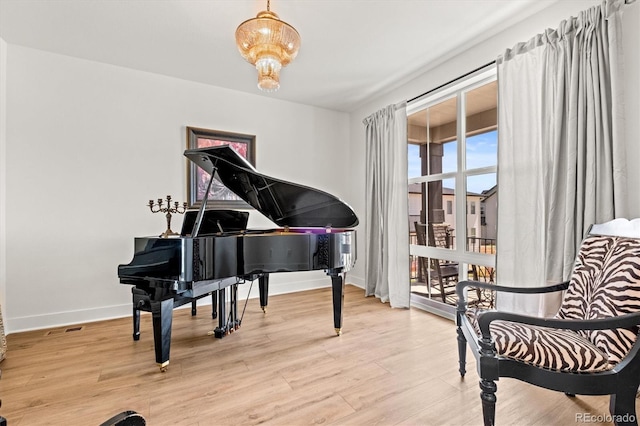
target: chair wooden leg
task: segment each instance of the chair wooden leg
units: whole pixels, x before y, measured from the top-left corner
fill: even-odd
[[[466,339],[462,330],[458,325],[457,330],[458,351],[459,357],[459,370],[461,377],[464,377],[466,372]]]
[[[630,389],[621,390],[616,394],[612,394],[610,398],[610,412],[613,417],[614,423],[617,426],[637,426],[638,424],[636,412],[635,408],[636,404],[636,393],[637,389],[634,388]]]
[[[481,393],[480,395],[482,403],[483,416],[484,422],[484,426],[495,426],[495,405],[497,399],[495,393],[497,389],[496,383],[491,380],[481,379],[480,383]]]

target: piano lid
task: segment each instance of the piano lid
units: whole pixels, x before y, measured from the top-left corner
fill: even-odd
[[[215,169],[217,179],[251,206],[270,219],[280,227],[319,227],[348,228],[356,226],[359,221],[354,211],[345,203],[331,194],[312,188],[269,177],[260,173],[245,159],[228,145],[185,150],[184,155],[202,169],[211,175]]]

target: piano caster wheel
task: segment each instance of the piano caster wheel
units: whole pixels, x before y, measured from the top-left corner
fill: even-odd
[[[264,314],[265,313],[266,315],[266,308],[268,307],[264,306],[261,306],[261,308]]]
[[[341,328],[335,328],[335,331],[338,336],[340,336],[342,332],[341,333]]]
[[[159,365],[160,371],[161,372],[163,373],[167,371],[168,367],[169,361],[167,361]]]

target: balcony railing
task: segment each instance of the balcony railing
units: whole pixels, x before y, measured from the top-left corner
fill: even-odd
[[[496,240],[490,238],[472,237],[468,237],[466,243],[466,250],[470,252],[491,254],[495,254],[496,250]],[[431,279],[432,283],[427,284],[428,279],[424,276],[425,274],[419,266],[419,256],[410,256],[410,277],[412,286],[418,286],[437,287],[433,282],[434,278],[432,273]],[[467,275],[468,279],[492,283],[495,281],[495,268],[481,265],[468,265]],[[493,292],[489,291],[478,291],[479,302],[487,306],[493,306],[494,298]],[[415,232],[410,232],[410,244],[417,244],[417,237]],[[449,236],[450,240],[451,246],[455,248],[455,236]],[[455,304],[455,297],[450,300],[447,297],[447,303]],[[430,289],[428,294],[432,294]]]
[[[496,243],[495,239],[475,237],[468,237],[467,239],[466,250],[470,252],[484,253],[491,254],[495,254]]]

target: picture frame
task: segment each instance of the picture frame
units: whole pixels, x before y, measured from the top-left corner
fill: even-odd
[[[228,145],[255,167],[255,148],[256,136],[252,135],[192,127],[186,126],[187,149],[193,149],[213,146]],[[188,208],[199,208],[202,203],[210,176],[192,162],[187,159],[187,196]],[[207,208],[221,209],[236,208],[248,209],[252,207],[216,179],[214,179],[207,200]]]

